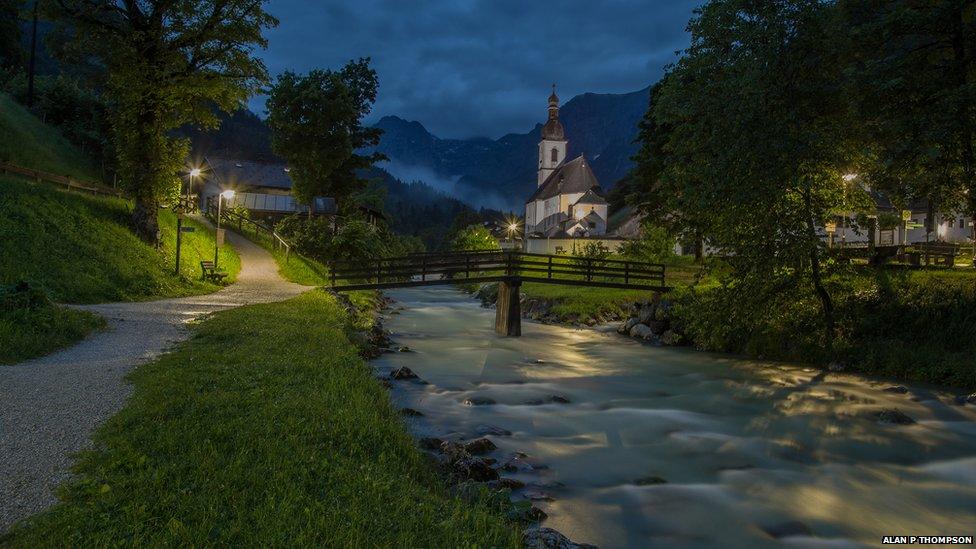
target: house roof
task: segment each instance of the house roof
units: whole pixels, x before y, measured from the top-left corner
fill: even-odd
[[[525,203],[529,203],[539,200],[544,200],[561,194],[578,193],[586,193],[592,189],[600,191],[600,184],[583,155],[582,154],[576,158],[557,167]]]
[[[591,188],[584,193],[576,202],[575,204],[608,204],[607,200],[595,192],[595,190]]]
[[[288,173],[286,165],[278,163],[264,163],[229,159],[207,158],[209,169],[204,176],[216,179],[221,186],[241,188],[246,187],[261,187],[283,189],[292,189],[292,181]]]

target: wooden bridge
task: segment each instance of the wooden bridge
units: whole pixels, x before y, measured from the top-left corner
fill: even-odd
[[[330,262],[332,289],[338,291],[426,286],[432,285],[495,282],[500,282],[496,310],[496,331],[502,335],[517,336],[521,334],[519,291],[522,281],[576,286],[644,290],[663,292],[670,290],[665,284],[665,265],[631,261],[524,253],[516,251],[466,251],[461,252],[415,254],[406,256],[366,260],[336,261]]]

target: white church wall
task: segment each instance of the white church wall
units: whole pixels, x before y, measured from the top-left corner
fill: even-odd
[[[617,253],[626,241],[625,239],[606,237],[596,238],[588,237],[586,238],[527,238],[524,243],[526,252],[552,255],[554,254],[563,255],[561,254],[571,255],[574,249],[580,251],[585,244],[598,242],[602,244],[612,252]]]

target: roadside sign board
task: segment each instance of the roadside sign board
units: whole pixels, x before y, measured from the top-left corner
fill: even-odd
[[[225,229],[221,228],[216,230],[216,243],[217,247],[223,247],[224,243],[224,241]]]
[[[825,224],[825,228],[826,232],[831,233],[835,232],[837,228],[837,226],[836,222],[828,222]]]
[[[901,216],[903,221],[907,221],[911,219],[911,214],[913,213],[909,210],[902,210],[901,212]]]

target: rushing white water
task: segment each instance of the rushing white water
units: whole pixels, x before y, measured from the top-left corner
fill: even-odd
[[[528,462],[546,467],[508,474],[555,498],[537,503],[550,517],[544,522],[575,540],[607,548],[659,546],[875,546],[886,535],[976,535],[976,405],[956,406],[948,392],[909,386],[906,394],[883,391],[894,383],[791,365],[744,360],[683,349],[652,348],[606,330],[582,330],[524,322],[522,338],[503,338],[493,334],[493,312],[452,288],[390,291],[404,309],[385,322],[397,342],[415,351],[383,355],[372,363],[381,371],[406,365],[430,384],[399,382],[392,396],[399,405],[422,411],[425,417],[407,419],[417,435],[449,439],[476,438],[479,424],[511,430],[512,436],[487,436],[500,448],[491,455],[501,460],[516,450],[529,454]],[[899,410],[918,421],[911,425],[882,424],[874,415],[885,408]],[[463,402],[476,397],[493,399],[497,404],[471,406]],[[556,395],[568,398],[570,403],[532,403]],[[634,482],[650,477],[667,480],[656,484]]]

